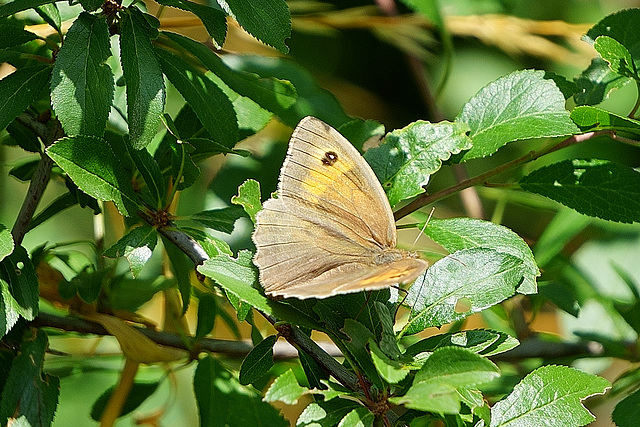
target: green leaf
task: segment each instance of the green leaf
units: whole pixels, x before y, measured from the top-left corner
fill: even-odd
[[[35,10],[42,19],[57,31],[61,33],[61,28],[62,22],[61,18],[60,13],[55,3],[51,4],[46,4],[36,7]]]
[[[574,159],[563,161],[547,166],[538,169],[520,179],[519,184],[524,190],[542,195],[565,205],[583,214],[612,221],[627,223],[640,221],[640,173],[632,168],[619,164],[603,160],[591,159]]]
[[[226,65],[237,71],[242,71],[259,75],[263,78],[275,78],[291,82],[295,88],[297,95],[297,102],[286,110],[277,114],[280,121],[290,127],[295,127],[302,118],[311,115],[338,129],[342,125],[352,120],[346,115],[341,105],[332,93],[320,87],[313,76],[305,69],[296,63],[285,58],[268,57],[253,55],[225,55],[223,59]]]
[[[459,332],[439,334],[420,340],[406,349],[405,354],[411,356],[418,358],[421,353],[429,353],[427,356],[438,348],[450,346],[460,347],[483,356],[487,357],[507,351],[519,345],[519,341],[515,338],[503,332],[488,330],[468,330]]]
[[[542,267],[557,259],[556,257],[561,256],[561,252],[567,244],[586,228],[591,222],[591,218],[587,216],[580,214],[571,209],[564,208],[559,210],[553,218],[547,225],[535,244],[534,251],[536,262]]]
[[[593,105],[598,104],[607,99],[611,91],[622,87],[632,80],[615,73],[609,68],[608,63],[601,58],[597,57],[592,60],[588,68],[583,71],[579,76],[574,79],[576,83],[581,91],[573,96],[577,105]]]
[[[371,354],[368,349],[369,341],[375,338],[372,332],[359,322],[352,319],[345,319],[343,328],[341,331],[349,337],[349,341],[344,341],[344,345],[351,354],[353,359],[360,367],[364,375],[376,386],[381,390],[385,388],[386,385],[379,375],[375,366],[372,361]]]
[[[296,427],[334,427],[351,411],[362,407],[360,404],[352,400],[337,398],[312,403],[305,408],[298,418],[296,423]]]
[[[61,296],[65,299],[69,299],[75,296],[76,292],[84,302],[89,303],[96,301],[102,289],[103,284],[105,281],[105,276],[110,272],[107,270],[92,271],[89,267],[85,267],[83,270],[69,281],[62,281],[58,284],[60,296]]]
[[[130,180],[108,144],[100,138],[84,136],[62,138],[47,148],[47,153],[69,176],[80,189],[91,196],[104,201],[113,201],[120,212],[126,216],[131,216],[137,211],[138,207],[137,197],[131,187]]]
[[[530,248],[522,238],[508,228],[491,222],[468,218],[453,218],[451,219],[431,219],[427,224],[426,228],[420,227],[427,236],[441,245],[450,253],[465,249],[469,249],[479,247],[493,249],[499,252],[511,255],[521,260],[522,264],[522,273],[524,280],[517,290],[521,293],[528,294],[536,292],[536,279],[540,273]]]
[[[265,394],[264,400],[267,402],[274,402],[278,401],[283,402],[289,405],[293,405],[297,404],[298,400],[307,390],[306,388],[300,386],[292,369],[289,369],[277,377]]]
[[[229,234],[233,232],[235,221],[244,216],[245,211],[241,208],[236,206],[224,207],[226,208],[208,210],[187,216],[188,218],[201,224],[208,228],[209,228]]]
[[[218,310],[215,296],[210,293],[203,293],[200,297],[198,303],[197,324],[195,338],[197,341],[212,332],[215,324],[215,318]]]
[[[274,364],[273,357],[273,347],[278,339],[277,335],[271,335],[264,339],[249,352],[242,363],[239,374],[239,380],[240,384],[245,385],[251,384],[266,375]]]
[[[100,136],[104,134],[114,92],[114,87],[112,71],[105,62],[111,55],[108,25],[104,16],[98,16],[82,12],[66,34],[65,42],[57,54],[51,81],[51,99],[53,108],[67,135],[73,136],[78,134]]]
[[[461,319],[498,303],[511,296],[522,281],[522,261],[514,256],[488,248],[472,248],[461,250],[438,261],[429,268],[424,276],[418,278],[409,290],[405,303],[411,308],[410,319],[399,335],[419,333],[427,327],[438,326]]]
[[[131,230],[104,252],[104,256],[112,258],[117,258],[123,256],[129,261],[130,267],[134,278],[139,275],[147,261],[151,258],[153,251],[157,242],[157,234],[156,229],[148,225],[141,225]]]
[[[338,128],[338,131],[348,140],[361,152],[364,152],[363,147],[366,142],[372,140],[379,141],[385,133],[385,129],[384,125],[374,120],[354,119],[345,123]]]
[[[243,184],[238,187],[238,195],[231,197],[231,203],[242,206],[254,224],[256,215],[262,208],[261,200],[260,185],[258,181],[252,179],[248,179]]]
[[[422,368],[416,373],[413,384],[404,396],[395,397],[390,399],[391,403],[402,404],[409,408],[429,412],[433,412],[441,414],[456,414],[460,412],[461,392],[466,391],[471,387],[488,382],[499,376],[499,368],[487,359],[462,348],[452,347],[445,347],[436,350],[426,361]]]
[[[94,11],[98,9],[103,4],[102,0],[79,0],[79,3],[82,4],[83,8],[88,11]]]
[[[185,253],[174,244],[163,236],[162,237],[163,245],[170,261],[170,266],[173,274],[177,280],[178,284],[178,289],[181,295],[183,307],[182,308],[182,314],[186,313],[186,311],[189,305],[191,294],[191,281],[190,283],[191,273],[195,266],[194,264]]]
[[[0,224],[0,262],[6,257],[12,253],[14,249],[14,243],[13,238],[11,232],[7,229],[5,225]]]
[[[534,426],[539,424],[541,419],[548,427],[576,427],[588,424],[596,418],[580,403],[586,398],[598,394],[602,394],[610,387],[610,383],[606,379],[582,372],[576,369],[567,367],[550,365],[538,368],[523,379],[506,398],[496,403],[491,410],[491,427],[512,426]]]
[[[129,143],[124,142],[126,149],[137,169],[143,177],[146,187],[151,198],[152,206],[156,206],[159,211],[164,207],[166,198],[165,181],[159,166],[157,162],[146,149],[136,150]]]
[[[284,427],[288,425],[276,409],[262,400],[258,392],[251,388],[244,387],[238,383],[224,367],[211,356],[206,356],[198,362],[194,378],[194,388],[200,416],[200,426],[207,427],[227,426],[231,427],[262,426]]]
[[[4,129],[21,113],[39,97],[44,91],[51,77],[52,68],[49,66],[36,65],[19,69],[0,80],[0,129]]]
[[[18,145],[26,151],[37,153],[41,153],[42,151],[40,141],[33,131],[24,125],[14,120],[5,128],[10,136],[10,139],[4,139],[1,143],[8,145]]]
[[[573,109],[571,113],[572,120],[583,130],[606,129],[614,129],[618,132],[628,133],[632,135],[640,135],[640,121],[625,117],[596,107],[586,106],[581,106]]]
[[[24,30],[21,26],[13,23],[3,22],[0,25],[0,49],[5,49],[11,47],[18,46],[24,43],[38,39],[37,35],[29,31]]]
[[[401,355],[395,337],[395,333],[393,329],[394,319],[386,305],[379,301],[373,301],[374,308],[379,318],[382,329],[380,344],[380,349],[388,356],[393,359],[397,358]]]
[[[571,135],[579,132],[565,108],[565,98],[553,81],[544,78],[544,71],[524,70],[514,72],[487,85],[466,103],[455,121],[468,123],[471,130],[469,135],[473,142],[473,147],[463,155],[462,161],[489,156],[507,143],[517,140]]]
[[[636,69],[630,53],[623,45],[613,38],[606,36],[599,36],[596,40],[593,46],[600,54],[603,59],[609,64],[609,68],[615,73],[626,77],[637,78],[637,71]]]
[[[254,0],[249,3],[241,0],[217,0],[218,4],[232,17],[250,34],[262,42],[277,49],[283,53],[288,53],[289,49],[283,41],[291,36],[291,16],[287,5],[284,0]]]
[[[633,59],[634,68],[637,69],[640,62],[640,35],[637,30],[637,26],[640,21],[640,9],[625,9],[607,16],[591,28],[583,38],[587,42],[595,45],[599,36],[606,36],[613,39],[626,48]]]
[[[192,54],[209,70],[221,79],[231,89],[241,95],[251,99],[267,110],[279,114],[284,112],[295,103],[297,98],[295,88],[290,82],[272,77],[264,78],[257,74],[251,72],[237,71],[231,68],[216,54],[204,45],[186,37],[168,32],[164,34],[171,40],[186,49]]]
[[[19,425],[21,421],[26,421],[23,425],[34,427],[41,427],[50,426],[53,420],[58,401],[59,389],[59,378],[43,373],[43,366],[45,351],[47,347],[47,337],[43,330],[35,329],[29,329],[30,336],[25,337],[20,346],[20,351],[12,363],[0,397],[0,425]]]
[[[374,414],[370,412],[367,408],[362,406],[352,410],[342,419],[338,425],[338,427],[372,427],[375,419]]]
[[[0,338],[4,337],[15,325],[19,319],[22,309],[10,292],[8,283],[0,277]]]
[[[53,3],[57,0],[14,0],[1,5],[0,6],[0,18],[6,17],[14,14],[18,12],[33,8],[44,4]]]
[[[128,125],[131,144],[136,150],[147,146],[156,134],[164,108],[165,96],[165,90],[163,77],[150,40],[157,36],[157,30],[150,26],[140,10],[135,7],[130,7],[120,12],[120,24],[121,28],[120,41],[122,68],[126,84]]]
[[[149,279],[134,279],[122,276],[117,278],[110,280],[108,284],[108,306],[115,310],[125,310],[134,313],[144,304],[150,300],[157,293],[171,288],[176,286],[176,280],[165,279],[161,276]]]
[[[241,250],[236,260],[227,255],[222,255],[211,258],[196,268],[199,272],[212,279],[227,291],[235,295],[239,300],[247,303],[266,314],[272,315],[279,319],[288,320],[299,325],[309,327],[313,329],[320,329],[319,325],[309,317],[289,305],[266,298],[254,285],[257,286],[258,275],[255,267],[252,262],[252,255],[249,251]]]
[[[238,140],[238,121],[232,103],[220,88],[211,80],[179,57],[161,48],[156,48],[155,51],[164,73],[194,111],[201,122],[215,141],[227,147],[233,147]]]
[[[189,11],[196,15],[201,21],[209,34],[216,49],[221,49],[226,38],[227,28],[226,15],[222,10],[212,7],[185,0],[158,0],[159,4]]]
[[[10,255],[6,256],[0,263],[0,278],[8,283],[8,288],[11,298],[4,297],[4,304],[8,304],[14,308],[18,314],[27,320],[33,320],[39,311],[39,286],[35,268],[31,261],[27,252],[22,246],[17,246]],[[12,298],[15,302],[15,304],[10,303]]]
[[[403,380],[410,371],[410,368],[405,366],[398,361],[390,359],[377,345],[374,340],[369,339],[369,348],[371,352],[371,357],[374,365],[379,375],[387,382],[391,384],[396,384]]]
[[[402,200],[409,198],[424,192],[424,187],[429,181],[430,175],[440,169],[443,161],[449,159],[451,155],[471,148],[471,141],[465,134],[468,130],[468,126],[464,123],[457,123],[443,122],[436,124],[423,121],[418,121],[402,129],[394,131],[387,135],[381,146],[368,150],[364,156],[382,183],[392,207]]]
[[[636,425],[638,420],[640,417],[640,390],[637,390],[618,403],[612,413],[612,421],[619,427],[632,427]]]
[[[119,418],[130,413],[141,405],[149,397],[156,391],[161,382],[134,382],[120,412]],[[94,421],[100,421],[105,408],[115,389],[115,386],[105,391],[93,404],[90,415]]]

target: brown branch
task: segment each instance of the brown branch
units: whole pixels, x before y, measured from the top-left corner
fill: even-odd
[[[20,245],[29,228],[29,225],[46,187],[49,181],[51,171],[54,161],[44,152],[42,152],[40,161],[32,178],[26,195],[18,215],[12,229],[13,240],[16,245]],[[16,120],[35,133],[40,139],[46,147],[63,135],[61,130],[53,130],[27,113],[22,113]]]

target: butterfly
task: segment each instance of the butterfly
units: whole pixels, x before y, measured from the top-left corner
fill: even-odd
[[[351,143],[334,128],[314,117],[306,117],[299,122],[292,135],[285,160],[280,172],[277,196],[266,201],[256,218],[256,226],[252,238],[257,248],[254,261],[259,270],[260,283],[268,296],[300,299],[329,297],[334,295],[387,288],[395,284],[411,282],[426,270],[428,263],[418,258],[415,253],[396,248],[397,236],[393,214],[385,193],[372,169]]]

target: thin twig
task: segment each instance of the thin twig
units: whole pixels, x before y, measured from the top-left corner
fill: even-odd
[[[569,137],[557,144],[553,144],[547,147],[537,151],[532,151],[519,158],[515,159],[489,171],[432,194],[424,193],[394,213],[396,221],[423,207],[453,194],[466,188],[482,183],[495,176],[528,162],[565,147],[599,136],[608,135],[612,137],[615,133],[609,130],[590,132]]]

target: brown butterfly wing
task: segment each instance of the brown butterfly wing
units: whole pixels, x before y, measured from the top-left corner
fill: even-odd
[[[334,289],[351,284],[339,293],[386,287],[391,285],[383,280],[378,283],[373,280],[364,287],[358,288],[357,281],[383,273],[375,260],[379,254],[395,247],[396,235],[393,215],[383,190],[370,167],[353,146],[339,132],[317,119],[308,116],[300,122],[292,136],[287,155],[281,171],[278,198],[267,200],[257,218],[256,230],[253,236],[257,249],[254,261],[260,270],[260,280],[266,292],[273,295],[294,296],[299,298],[328,296],[336,293]],[[391,271],[403,271],[404,266],[389,267]],[[294,290],[303,288],[304,296]],[[311,284],[319,287],[315,294]]]

